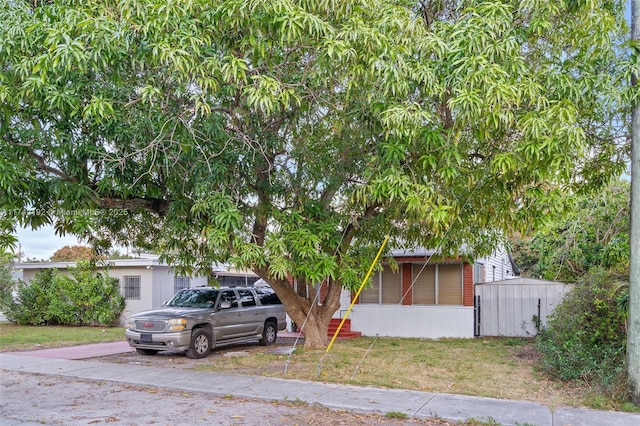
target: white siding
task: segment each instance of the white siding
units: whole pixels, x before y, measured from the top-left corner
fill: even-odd
[[[515,277],[512,265],[507,252],[503,249],[499,249],[491,256],[477,259],[475,262],[476,265],[481,265],[482,272],[480,277],[474,277],[474,282],[479,283],[498,281]]]

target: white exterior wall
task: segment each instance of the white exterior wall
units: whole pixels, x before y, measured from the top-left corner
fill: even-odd
[[[125,326],[130,319],[131,315],[140,311],[153,308],[153,290],[152,286],[154,269],[143,267],[121,267],[115,268],[111,267],[108,272],[109,276],[118,279],[122,295],[123,287],[123,276],[140,276],[140,300],[133,300],[129,299],[125,301],[125,308],[121,317],[121,324]],[[157,269],[157,266],[152,267]]]
[[[35,270],[23,270],[22,273],[22,277],[23,281],[28,283],[29,282],[34,278],[36,273],[39,271]]]
[[[342,318],[346,313],[351,303],[351,293],[350,291],[343,288],[341,293],[340,302],[340,309],[334,313],[333,318]]]
[[[478,264],[482,265],[482,273],[479,277],[474,276],[474,282],[479,283],[498,281],[517,277],[514,273],[513,268],[507,253],[503,248],[499,248],[492,256],[476,259],[474,265]],[[476,270],[474,266],[474,274]]]
[[[349,316],[351,320],[351,329],[361,332],[363,336],[373,336],[419,338],[473,338],[474,307],[455,306],[386,305],[382,304],[360,305],[354,306]]]

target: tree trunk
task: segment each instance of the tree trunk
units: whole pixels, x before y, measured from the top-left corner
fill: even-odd
[[[320,305],[318,300],[315,300],[315,291],[303,292],[307,297],[300,296],[300,290],[295,289],[287,280],[277,280],[268,275],[265,270],[256,270],[256,274],[268,282],[282,302],[287,313],[304,335],[304,348],[309,349],[325,348],[329,343],[328,326],[333,315],[340,307],[340,297],[342,290],[341,283],[333,281],[327,282],[328,290],[326,296]],[[307,287],[303,282],[298,285]]]
[[[304,348],[309,349],[325,348],[328,344],[328,327],[329,321],[325,321],[321,318],[318,318],[314,315],[310,315],[305,322],[299,324],[305,324],[300,328],[304,336]],[[304,322],[304,317],[300,319]]]
[[[627,350],[628,372],[634,403],[640,406],[640,102],[636,100],[632,113],[632,128],[631,195],[630,270],[630,288],[628,322],[628,343]],[[636,44],[631,49],[635,49],[636,67],[640,61],[640,20],[640,0],[631,0],[632,13],[631,38]],[[635,91],[639,89],[639,77],[637,67],[632,76],[632,85]]]

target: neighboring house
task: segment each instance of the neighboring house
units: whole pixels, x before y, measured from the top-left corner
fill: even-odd
[[[23,274],[22,270],[17,270],[14,268],[12,268],[11,271],[11,275],[13,280],[15,281],[22,280],[23,278]]]
[[[121,319],[122,324],[127,324],[132,314],[145,310],[159,307],[181,289],[209,285],[209,279],[203,276],[191,277],[178,275],[167,265],[160,262],[157,256],[150,255],[132,259],[125,259],[109,260],[108,275],[119,279],[121,292],[125,299],[126,306]],[[254,273],[237,271],[222,265],[215,265],[214,277],[220,285],[252,285],[258,278]],[[30,282],[38,271],[54,268],[63,273],[76,266],[76,262],[41,262],[37,263],[23,263],[16,265],[17,270],[21,268],[24,282]]]
[[[519,273],[506,251],[500,251],[490,257],[478,259],[472,263],[462,258],[449,258],[436,260],[435,252],[424,250],[410,251],[391,250],[399,270],[394,270],[387,264],[383,264],[383,270],[374,275],[372,287],[363,290],[350,313],[351,329],[360,332],[366,336],[412,337],[419,338],[474,338],[474,292],[476,283],[510,278]],[[348,295],[342,298],[342,305],[338,316],[343,316],[353,295]]]

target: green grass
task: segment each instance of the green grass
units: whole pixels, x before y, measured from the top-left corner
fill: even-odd
[[[374,338],[361,338],[337,341],[327,355],[324,349],[296,350],[289,360],[285,374],[286,356],[270,354],[263,350],[252,352],[252,356],[227,358],[221,363],[222,351],[214,351],[206,361],[193,368],[206,371],[233,371],[238,374],[256,375],[359,385],[406,389],[532,401],[555,407],[560,405],[579,406],[593,408],[593,390],[585,383],[565,383],[554,380],[536,369],[537,354],[532,339],[502,338],[455,339],[427,340],[423,339]],[[598,409],[623,409],[621,402],[599,393]]]
[[[107,342],[124,340],[124,327],[76,327],[54,326],[20,326],[7,322],[0,322],[0,351],[15,351],[67,346],[89,343]]]
[[[392,411],[387,413],[386,413],[385,417],[389,418],[398,419],[407,419],[410,417],[405,413],[396,411]]]
[[[226,357],[220,362],[224,349],[216,350],[204,361],[193,368],[206,371],[232,371],[237,374],[244,374],[406,389],[532,401],[555,407],[561,405],[580,406],[598,409],[617,409],[636,412],[637,407],[598,392],[586,384],[557,382],[535,369],[536,353],[532,339],[494,338],[426,340],[422,339],[377,339],[362,337],[337,342],[327,355],[324,349],[308,349],[298,346],[288,362],[286,375],[283,370],[288,356],[269,354],[267,348],[252,344],[251,357]],[[40,326],[19,326],[6,322],[0,322],[0,351],[16,351],[76,345],[86,343],[108,342],[124,340],[124,328]],[[228,350],[238,350],[235,346]]]

